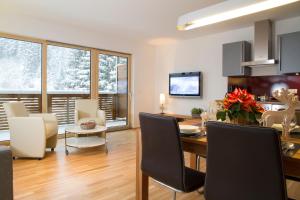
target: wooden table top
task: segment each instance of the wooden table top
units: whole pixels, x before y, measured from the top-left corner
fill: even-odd
[[[203,145],[207,145],[207,138],[206,136],[194,137],[186,137],[182,136],[181,139],[181,141],[188,143],[191,143]],[[190,119],[192,120],[188,120],[181,122],[180,123],[180,124],[185,125],[190,125],[201,126],[201,119]],[[280,141],[289,142],[300,145],[300,138],[293,137],[285,138],[282,137]],[[300,159],[300,147],[291,157],[291,158]]]

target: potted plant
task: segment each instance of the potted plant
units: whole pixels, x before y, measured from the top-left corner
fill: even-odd
[[[203,111],[203,109],[199,108],[193,108],[191,111],[192,117],[195,118],[200,118],[200,116]]]
[[[261,116],[264,111],[263,107],[258,103],[255,100],[253,95],[249,93],[244,89],[236,88],[232,93],[228,93],[223,100],[223,106],[222,110],[218,111],[216,116],[218,120],[222,120],[222,121],[226,120],[227,115],[232,123],[247,124],[253,124],[258,122],[257,119],[261,117]]]

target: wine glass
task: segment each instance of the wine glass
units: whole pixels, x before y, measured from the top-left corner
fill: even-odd
[[[209,114],[205,111],[206,112],[202,112],[201,115],[202,125],[202,129],[205,135],[206,135],[206,123],[209,119]]]
[[[258,115],[257,117],[256,115],[256,119],[259,124],[259,126],[264,126],[264,118],[263,120],[262,115]]]
[[[296,120],[293,118],[290,122],[289,128],[289,132],[290,132],[296,128]]]
[[[289,125],[290,124],[289,122],[289,118],[287,114],[284,114],[282,124],[282,134],[284,137],[288,137],[289,133],[289,127],[290,129]]]

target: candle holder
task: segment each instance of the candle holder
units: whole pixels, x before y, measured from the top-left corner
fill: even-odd
[[[160,104],[161,114],[164,114],[164,112],[165,106],[164,108],[165,100],[165,95],[166,94],[162,93],[160,95]]]
[[[164,104],[161,104],[160,108],[161,110],[161,114],[165,114],[164,111]]]

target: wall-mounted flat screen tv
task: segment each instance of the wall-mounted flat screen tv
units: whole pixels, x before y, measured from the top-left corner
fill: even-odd
[[[182,73],[173,73],[169,74],[169,95],[174,96],[201,96],[201,90],[200,92],[201,84],[201,72],[186,72]]]

